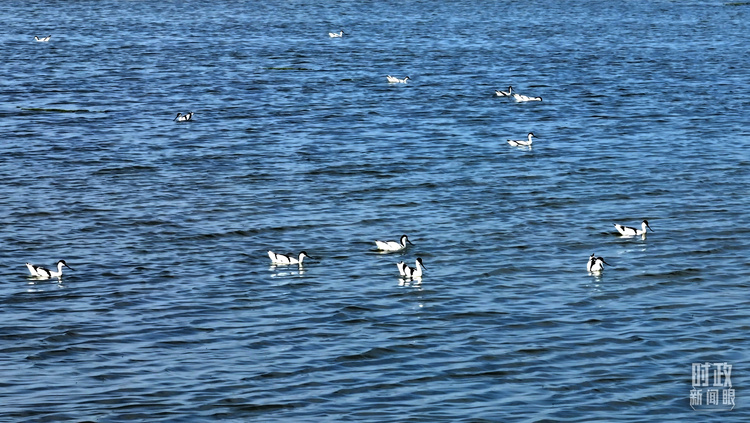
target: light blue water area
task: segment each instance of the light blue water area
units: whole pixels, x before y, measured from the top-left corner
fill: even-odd
[[[301,0],[257,2],[5,2],[0,69],[0,220],[3,224],[0,253],[0,363],[4,421],[511,421],[646,421],[703,420],[708,414],[690,408],[692,362],[731,363],[736,408],[715,415],[723,421],[746,421],[750,273],[747,206],[749,173],[750,4],[715,1],[573,2],[564,1],[320,2]],[[61,258],[71,266],[59,282],[28,279],[25,261],[50,267]],[[266,251],[312,255],[302,266],[271,267]],[[413,264],[419,256],[427,267],[422,281],[400,280],[396,262]],[[612,223],[636,226],[645,218],[653,229],[647,238],[620,238]],[[406,233],[415,245],[387,255],[376,251],[374,239],[396,240]],[[494,95],[512,85],[521,94],[543,97],[541,102],[520,103]],[[585,266],[592,252],[609,262],[602,274],[590,275]],[[532,147],[510,147],[505,140],[525,138],[529,131],[537,135]],[[194,111],[194,122],[174,122],[176,113]],[[412,78],[405,84],[388,84],[386,75]],[[52,34],[47,44],[32,39]],[[327,37],[343,29],[343,39]]]

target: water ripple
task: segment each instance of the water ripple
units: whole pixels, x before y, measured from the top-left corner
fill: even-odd
[[[331,421],[611,421],[696,420],[689,403],[692,362],[731,362],[739,406],[721,420],[744,421],[741,371],[746,363],[748,264],[747,157],[746,40],[749,8],[721,3],[615,3],[525,2],[509,5],[481,2],[420,3],[272,1],[251,5],[241,2],[199,5],[134,1],[123,14],[119,3],[5,6],[4,103],[0,107],[3,244],[4,284],[0,287],[3,391],[8,399],[0,420],[17,421]],[[61,281],[28,279],[25,261],[52,267],[60,258],[72,265]],[[267,251],[307,251],[315,258],[301,266],[270,266]],[[645,238],[622,238],[613,231],[612,222],[636,225],[645,217],[656,230]],[[395,263],[423,258],[427,270],[422,281],[400,281]],[[374,239],[395,239],[405,232],[414,243],[407,251],[385,254],[375,251]],[[510,84],[520,93],[543,96],[542,103],[517,103],[493,95]],[[591,252],[613,264],[600,275],[588,275],[584,267]],[[509,148],[505,139],[539,134],[532,148]],[[173,122],[177,112],[195,111],[194,123]],[[50,43],[35,43],[29,30],[53,34]],[[407,84],[387,84],[386,74],[412,77]],[[348,34],[334,41],[326,33],[340,29]]]

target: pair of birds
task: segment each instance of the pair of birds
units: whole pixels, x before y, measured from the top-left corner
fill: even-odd
[[[34,37],[35,41],[40,42],[46,42],[50,41],[51,35],[49,35],[49,36],[41,38],[40,38],[37,36]]]
[[[308,258],[313,259],[305,251],[301,251],[296,257],[290,253],[291,254],[278,254],[273,252],[269,250],[268,255],[273,265],[288,265],[297,264],[300,266],[302,266],[304,258]]]
[[[647,220],[642,220],[641,229],[626,226],[615,223],[613,224],[620,234],[624,237],[630,237],[640,235],[645,236],[648,230],[653,231]],[[601,257],[597,257],[592,253],[587,264],[587,270],[591,273],[601,273],[605,265],[612,266]]]
[[[178,112],[176,116],[173,120],[179,122],[192,121],[192,118],[194,114],[192,111],[184,115],[181,114],[183,113]]]
[[[400,274],[403,279],[421,280],[423,274],[423,270],[426,269],[421,258],[417,258],[415,261],[415,267],[411,267],[402,261],[396,264],[398,268]]]
[[[291,265],[295,264],[302,266],[305,258],[313,258],[304,251],[301,251],[296,257],[292,254],[279,254],[269,250],[267,253],[273,265]],[[403,250],[407,247],[407,243],[413,245],[408,239],[407,235],[402,235],[399,241],[386,241],[376,240],[375,243],[378,250],[388,252],[394,252]],[[402,277],[416,279],[422,276],[424,266],[421,259],[417,257],[414,269],[403,262],[396,263]]]
[[[408,265],[403,261],[396,264],[402,278],[407,279],[420,280],[423,274],[423,270],[426,269],[421,258],[416,258],[415,263],[415,268]],[[399,241],[384,241],[376,240],[375,243],[378,250],[386,252],[395,252],[405,250],[408,244],[413,245],[408,239],[407,235],[402,235]]]
[[[38,279],[45,280],[50,279],[54,277],[58,278],[58,279],[62,277],[62,270],[63,266],[73,270],[64,260],[59,260],[56,264],[57,271],[54,271],[41,266],[36,266],[30,263],[25,263],[32,277]]]
[[[542,101],[542,97],[533,97],[520,94],[512,92],[513,87],[509,86],[507,91],[496,90],[495,92],[496,96],[503,97],[512,97],[518,102]]]
[[[513,88],[512,86],[509,86],[507,91],[496,90],[495,92],[496,96],[503,97],[512,97],[518,102],[538,101],[542,101],[542,97],[533,97],[527,96],[512,92]],[[529,132],[526,140],[512,140],[508,139],[507,142],[512,146],[532,146],[532,138],[537,137],[533,132]]]

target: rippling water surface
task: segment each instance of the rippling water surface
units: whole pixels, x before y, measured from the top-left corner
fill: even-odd
[[[0,222],[2,421],[557,421],[701,421],[709,417],[690,408],[691,362],[732,363],[736,409],[714,416],[726,421],[747,421],[750,284],[749,169],[750,4],[715,1],[474,1],[424,2],[291,1],[186,3],[107,0],[99,2],[5,2],[0,69]],[[25,261],[50,267],[61,258],[71,266],[60,282],[28,280]],[[270,267],[266,250],[285,253],[306,250],[313,258],[302,267]],[[421,283],[399,280],[395,262],[422,257],[427,270]],[[415,245],[402,253],[374,252],[374,239],[395,239],[406,232]],[[618,237],[612,222],[636,226],[644,218],[655,231],[646,239]],[[493,95],[511,85],[520,93],[543,97],[543,102],[517,103]],[[585,264],[592,252],[611,263],[600,276],[587,274]],[[539,135],[532,148],[511,148],[505,141],[532,132]],[[195,111],[193,123],[175,123],[175,113]],[[407,84],[387,84],[385,74],[412,78]],[[52,34],[50,43],[36,43],[32,37]],[[330,39],[326,33],[341,30],[344,38]]]

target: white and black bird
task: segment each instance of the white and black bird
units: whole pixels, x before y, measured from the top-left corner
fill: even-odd
[[[650,226],[647,220],[643,220],[641,225],[641,229],[625,226],[615,223],[614,224],[615,227],[622,236],[628,236],[645,235],[648,229],[654,232]]]
[[[592,253],[589,259],[587,264],[587,268],[588,272],[593,273],[600,273],[603,269],[603,265],[610,265],[601,257],[597,257]]]
[[[37,36],[34,37],[35,41],[40,42],[49,42],[51,37],[51,35],[49,35],[46,37],[40,38]]]
[[[496,96],[503,97],[508,97],[512,96],[512,91],[513,87],[511,86],[509,86],[507,91],[496,90],[495,92]]]
[[[329,32],[329,37],[334,38],[342,38],[344,34],[344,32],[345,31],[341,30],[337,33],[331,32]]]
[[[191,121],[194,113],[192,111],[184,115],[181,114],[183,113],[178,112],[176,116],[173,120],[178,122],[182,122]]]
[[[527,140],[507,140],[508,143],[512,146],[531,146],[532,144],[532,138],[537,136],[532,132],[529,132],[527,136]]]
[[[301,251],[296,257],[291,254],[283,255],[285,254],[278,254],[268,250],[268,255],[273,265],[288,265],[297,264],[301,266],[303,263],[304,258],[312,258],[305,251]]]
[[[513,93],[513,98],[518,102],[542,101],[542,97],[534,97]]]
[[[421,258],[417,258],[415,262],[415,267],[411,267],[402,262],[398,263],[400,274],[401,272],[402,277],[409,279],[420,279],[423,274],[423,269],[426,269]]]
[[[54,277],[58,278],[62,278],[62,268],[66,267],[72,270],[75,270],[66,264],[65,260],[60,260],[56,263],[57,271],[54,271],[41,266],[36,266],[30,263],[25,263],[32,277],[40,279],[49,279]]]
[[[408,238],[405,234],[400,237],[400,241],[384,241],[376,240],[375,242],[378,250],[390,252],[400,251],[405,249],[407,247],[407,243],[413,246],[413,244]]]
[[[388,75],[387,76],[387,81],[390,83],[407,83],[407,80],[412,79],[408,76],[404,77],[406,78],[401,79]]]

